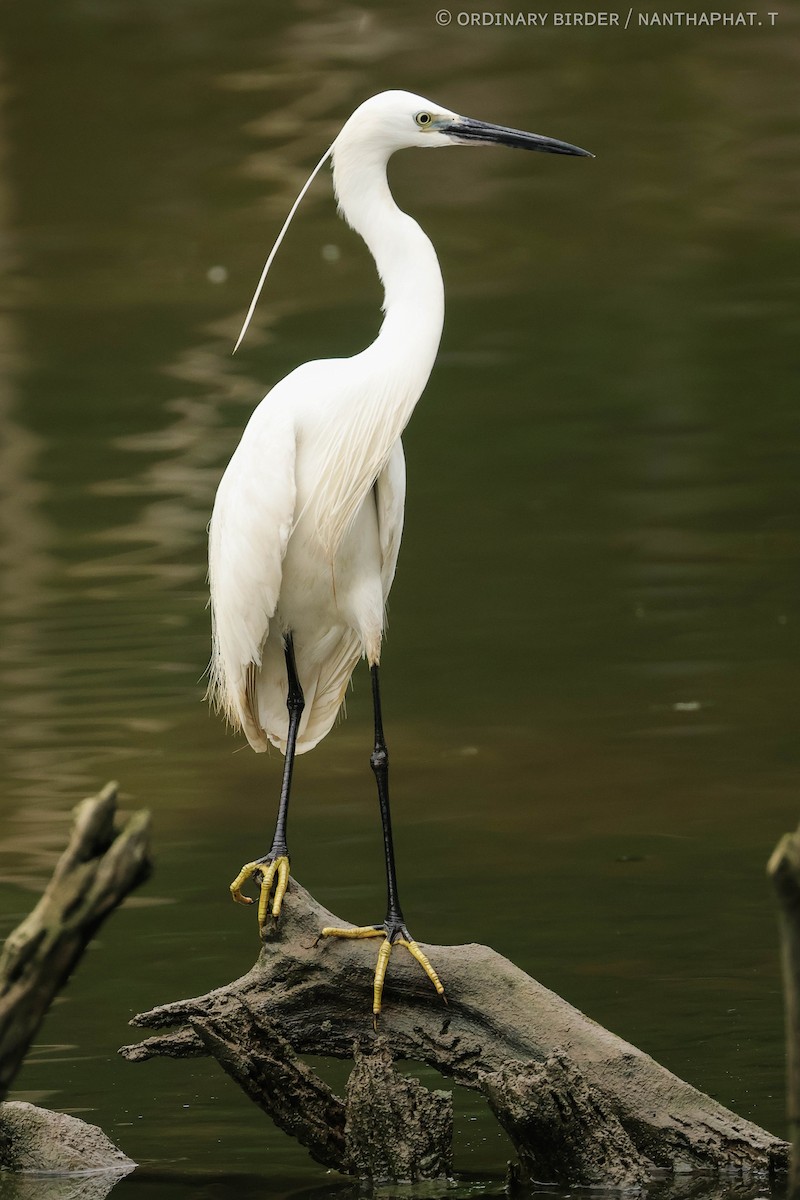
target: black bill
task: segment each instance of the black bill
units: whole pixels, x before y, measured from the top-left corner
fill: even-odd
[[[595,157],[591,152],[566,142],[540,135],[492,124],[469,118],[459,117],[441,129],[458,141],[467,144],[498,144],[527,150],[576,156]]]

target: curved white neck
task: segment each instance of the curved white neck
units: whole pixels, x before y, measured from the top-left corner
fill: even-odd
[[[378,338],[365,352],[394,371],[402,369],[408,383],[417,393],[411,406],[416,403],[432,369],[442,332],[444,316],[444,292],[441,271],[433,245],[415,220],[401,210],[393,199],[386,176],[387,153],[360,142],[355,145],[339,140],[333,147],[333,181],[340,212],[349,225],[363,238],[373,257],[384,288],[384,320]]]
[[[432,244],[414,220],[398,208],[391,195],[386,176],[387,154],[360,139],[354,143],[341,135],[333,147],[334,185],[341,213],[371,250],[384,287],[384,319],[377,340],[347,362],[346,382],[335,402],[326,406],[326,419],[314,429],[324,450],[310,505],[320,538],[332,563],[344,536],[391,455],[428,380],[437,353],[443,325],[444,303],[442,275]]]

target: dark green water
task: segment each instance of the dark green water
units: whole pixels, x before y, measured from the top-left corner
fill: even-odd
[[[800,741],[797,736],[800,514],[798,121],[796,85],[800,22],[785,5],[776,24],[746,29],[467,29],[436,26],[433,5],[289,3],[279,7],[242,0],[26,0],[0,16],[0,517],[3,531],[0,917],[4,933],[30,908],[64,842],[73,803],[114,776],[128,806],[154,809],[157,873],[104,929],[49,1018],[14,1094],[92,1119],[146,1168],[116,1188],[114,1198],[309,1194],[331,1183],[208,1062],[127,1064],[116,1057],[130,1015],[157,1002],[206,990],[248,969],[258,949],[254,918],[227,898],[229,878],[270,839],[281,760],[256,757],[223,730],[201,701],[208,650],[204,534],[217,481],[249,413],[268,387],[301,360],[358,351],[377,331],[380,292],[368,254],[336,217],[326,177],[315,184],[275,266],[252,334],[234,360],[230,351],[266,252],[300,184],[353,106],[386,86],[413,89],[459,111],[574,141],[596,152],[595,162],[476,150],[398,157],[391,168],[395,193],[436,242],[449,301],[440,361],[405,437],[409,469],[407,521],[383,662],[402,888],[409,925],[424,942],[487,941],[574,1003],[737,1111],[776,1131],[783,1131],[781,1010],[774,909],[763,866],[776,841],[800,816]],[[367,678],[358,671],[345,724],[298,764],[292,826],[293,870],[324,904],[351,921],[379,920],[383,898],[379,827],[368,757],[371,737]],[[507,1146],[476,1100],[460,1101],[458,1167],[499,1181]]]

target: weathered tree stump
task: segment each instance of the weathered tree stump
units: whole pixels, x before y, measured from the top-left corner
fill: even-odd
[[[375,952],[369,941],[318,938],[322,927],[345,925],[292,880],[279,923],[265,933],[260,959],[245,976],[203,996],[162,1005],[132,1019],[135,1026],[168,1030],[120,1051],[132,1062],[160,1056],[179,1058],[212,1055],[258,1104],[301,1141],[318,1160],[345,1172],[374,1178],[374,1171],[410,1171],[409,1165],[391,1166],[391,1148],[411,1126],[416,1098],[394,1099],[381,1110],[382,1148],[374,1146],[376,1128],[357,1136],[358,1118],[348,1119],[348,1098],[339,1101],[318,1079],[315,1083],[292,1055],[309,1054],[349,1059],[359,1045],[358,1072],[371,1062],[374,1081],[387,1076],[386,1047],[395,1058],[427,1063],[460,1084],[482,1092],[519,1153],[522,1175],[571,1184],[638,1185],[665,1171],[678,1175],[694,1171],[756,1178],[786,1164],[787,1146],[780,1139],[732,1113],[572,1007],[489,948],[478,945],[426,948],[446,988],[449,1005],[443,1005],[416,964],[398,951],[391,959],[378,1038],[372,1027],[371,1002]],[[430,1144],[422,1153],[435,1172],[448,1169]],[[270,1058],[280,1046],[280,1086],[276,1088]],[[207,1033],[225,1027],[223,1044]]]
[[[8,937],[0,958],[0,1101],[4,1098],[51,1003],[105,919],[146,876],[149,870],[148,849],[149,813],[136,812],[120,830],[115,825],[117,793],[115,784],[108,784],[99,795],[84,800],[76,810],[71,839],[36,907]],[[126,1171],[134,1166],[108,1140],[100,1130],[77,1119],[19,1103],[0,1103],[0,1169],[11,1171]]]
[[[451,1094],[443,1091],[431,1092],[414,1079],[399,1075],[394,1069],[387,1039],[378,1038],[369,1056],[355,1047],[355,1066],[349,1077],[346,1093],[346,1167],[360,1178],[380,1182],[416,1183],[422,1180],[445,1178],[452,1174],[453,1107]]]
[[[618,1187],[636,1187],[652,1176],[656,1165],[639,1151],[610,1104],[602,1094],[589,1086],[585,1076],[562,1051],[555,1051],[543,1062],[511,1066],[485,1077],[482,1086],[490,1105],[517,1148],[519,1162],[514,1166],[514,1182],[534,1183],[542,1179],[568,1183],[577,1178],[595,1182],[612,1178]]]

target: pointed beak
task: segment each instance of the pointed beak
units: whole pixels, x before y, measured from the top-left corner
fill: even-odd
[[[447,134],[457,143],[484,145],[496,144],[533,151],[587,157],[595,157],[590,152],[572,144],[544,136],[509,128],[464,117],[458,117],[442,127],[440,131]]]

